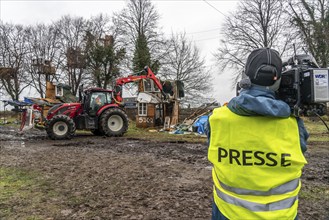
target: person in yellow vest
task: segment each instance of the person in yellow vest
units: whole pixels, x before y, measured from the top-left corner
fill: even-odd
[[[256,219],[265,219],[278,220],[287,219],[292,220],[297,219],[298,196],[301,186],[300,179],[303,167],[307,162],[303,154],[306,150],[306,143],[308,134],[301,119],[290,115],[290,107],[285,102],[276,99],[275,92],[279,87],[281,78],[282,62],[278,52],[268,48],[261,48],[252,51],[247,60],[244,71],[245,77],[240,83],[241,91],[239,95],[233,99],[225,106],[215,109],[209,119],[209,131],[208,136],[209,140],[208,159],[213,165],[212,172],[213,184],[213,199],[212,216],[213,220],[239,219],[243,220]]]

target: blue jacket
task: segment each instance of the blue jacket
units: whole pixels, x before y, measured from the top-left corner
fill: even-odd
[[[261,87],[252,86],[250,89],[243,89],[240,93],[240,95],[231,99],[227,106],[230,110],[236,114],[246,116],[263,116],[284,117],[289,117],[291,113],[290,108],[285,102],[276,99],[274,91],[267,90]],[[307,150],[307,140],[309,136],[307,131],[301,118],[297,117],[297,120],[299,132],[301,148],[303,153]],[[208,140],[210,137],[209,122],[208,124]]]

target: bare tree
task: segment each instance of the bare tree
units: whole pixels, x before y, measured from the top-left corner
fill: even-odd
[[[85,71],[86,65],[85,58],[86,36],[86,20],[81,17],[71,17],[67,15],[63,17],[58,21],[54,24],[59,37],[58,44],[61,50],[61,58],[65,59],[61,67],[64,72],[65,70],[65,81],[71,86],[73,94],[76,94],[78,90],[80,84],[85,81],[88,77]]]
[[[200,57],[200,53],[198,48],[190,41],[186,38],[185,33],[180,33],[182,34],[173,35],[170,41],[171,51],[164,56],[162,63],[162,67],[160,71],[161,76],[167,79],[176,80],[181,80],[184,84],[185,98],[184,102],[196,105],[207,100],[207,95],[212,89],[212,83],[211,85],[212,78],[210,73],[205,66],[205,60]]]
[[[37,68],[44,64],[41,62],[50,62],[51,67],[53,67],[56,74],[58,68],[62,63],[63,59],[60,55],[60,51],[57,44],[58,36],[58,32],[52,25],[39,24],[35,26],[27,26],[26,30],[28,37],[27,43],[28,53],[25,61],[27,65],[27,68],[31,75],[32,79],[32,85],[37,91],[40,95],[40,97],[44,97],[45,93],[46,81],[46,74],[49,74],[44,71],[50,71],[50,69],[45,69]],[[56,75],[49,75],[50,82],[51,80],[52,82]]]
[[[126,8],[119,13],[115,13],[113,19],[114,26],[116,27],[115,32],[115,38],[117,38],[118,45],[121,42],[125,47],[127,52],[128,62],[128,67],[132,70],[132,62],[134,55],[141,53],[135,51],[141,48],[136,46],[140,42],[141,38],[147,44],[143,48],[149,50],[150,58],[150,63],[145,63],[144,65],[152,66],[155,73],[160,65],[154,65],[159,62],[161,56],[163,55],[161,47],[164,45],[164,41],[161,38],[162,35],[158,27],[159,15],[156,10],[156,9],[150,0],[129,0]]]
[[[89,19],[86,22],[86,29],[90,35],[91,33],[93,38],[93,40],[101,40],[106,35],[113,31],[111,26],[110,23],[110,18],[105,14],[98,14],[97,16],[93,16]]]
[[[24,63],[24,58],[27,52],[25,43],[26,41],[26,34],[22,25],[17,25],[0,23],[0,78],[2,86],[10,96],[13,100],[18,100],[21,93],[22,93],[23,89],[30,85],[30,80],[26,71],[26,67]]]
[[[117,28],[117,33],[122,36],[126,36],[126,42],[131,45],[135,45],[139,36],[141,35],[145,35],[148,42],[151,42],[157,39],[157,35],[158,25],[159,16],[154,6],[150,0],[129,0],[126,8],[119,13],[114,14],[113,22]]]
[[[284,14],[285,4],[283,0],[243,0],[238,6],[237,10],[226,17],[226,19],[222,29],[223,37],[221,41],[221,45],[215,54],[216,59],[221,70],[233,70],[233,86],[240,79],[245,62],[248,55],[253,49],[265,47],[269,47],[278,50],[282,55],[286,52],[288,48],[292,46],[291,42],[295,39],[295,35],[293,31],[289,31],[289,20]]]
[[[329,61],[329,2],[326,0],[297,0],[289,2],[292,17],[291,21],[298,28],[299,32],[299,36],[303,39],[307,49],[309,50],[322,67],[328,67]]]

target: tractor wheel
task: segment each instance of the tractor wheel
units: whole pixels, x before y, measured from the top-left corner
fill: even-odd
[[[104,131],[103,133],[100,129],[92,129],[91,132],[96,136],[103,136],[104,135]]]
[[[122,110],[118,108],[110,108],[105,111],[101,116],[100,123],[100,130],[104,132],[104,135],[111,137],[114,136],[118,137],[121,136],[127,131],[129,122],[128,123],[128,118],[125,112]]]
[[[73,120],[69,117],[65,115],[56,115],[48,122],[46,127],[46,131],[49,137],[54,140],[71,139],[75,132],[75,125]]]

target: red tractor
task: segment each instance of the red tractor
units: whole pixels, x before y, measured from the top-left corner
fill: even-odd
[[[128,130],[128,118],[122,107],[122,85],[139,80],[147,78],[153,80],[162,92],[162,86],[159,80],[155,76],[151,69],[146,67],[141,73],[117,79],[116,84],[115,91],[97,88],[86,89],[83,93],[81,88],[79,94],[80,103],[67,103],[57,104],[48,110],[48,114],[46,118],[45,125],[48,136],[52,139],[70,139],[74,134],[76,129],[81,130],[90,130],[94,135],[117,136],[121,136]]]
[[[91,130],[93,134],[97,135],[116,136],[121,136],[128,130],[128,118],[125,112],[120,105],[116,104],[113,97],[113,91],[99,88],[86,89],[83,93],[81,103],[68,103],[58,104],[49,109],[45,124],[46,129],[48,136],[52,139],[70,139],[75,132],[76,129],[81,130]]]

